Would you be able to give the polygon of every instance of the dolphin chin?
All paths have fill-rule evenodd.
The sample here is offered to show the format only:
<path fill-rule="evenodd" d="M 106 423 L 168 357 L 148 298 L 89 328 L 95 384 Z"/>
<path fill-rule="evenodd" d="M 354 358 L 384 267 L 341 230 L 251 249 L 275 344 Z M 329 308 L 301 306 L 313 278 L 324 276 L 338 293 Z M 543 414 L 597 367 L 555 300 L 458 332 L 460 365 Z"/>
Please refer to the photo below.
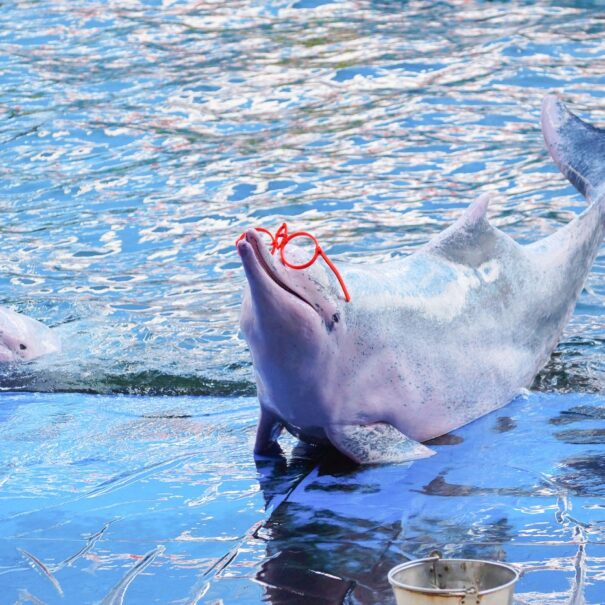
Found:
<path fill-rule="evenodd" d="M 605 234 L 605 130 L 587 124 L 570 112 L 556 96 L 545 99 L 542 114 L 543 133 L 548 151 L 563 173 L 591 203 L 581 214 L 550 236 L 523 246 L 488 222 L 489 196 L 482 196 L 470 205 L 455 223 L 407 257 L 372 265 L 338 265 L 353 299 L 345 304 L 317 263 L 304 270 L 292 271 L 276 262 L 260 244 L 258 233 L 249 232 L 239 248 L 251 292 L 242 305 L 242 326 L 253 358 L 261 412 L 254 453 L 269 454 L 278 450 L 277 440 L 282 428 L 311 442 L 326 440 L 356 462 L 367 464 L 410 461 L 433 454 L 421 442 L 447 433 L 507 404 L 532 382 L 553 351 L 569 319 Z"/>

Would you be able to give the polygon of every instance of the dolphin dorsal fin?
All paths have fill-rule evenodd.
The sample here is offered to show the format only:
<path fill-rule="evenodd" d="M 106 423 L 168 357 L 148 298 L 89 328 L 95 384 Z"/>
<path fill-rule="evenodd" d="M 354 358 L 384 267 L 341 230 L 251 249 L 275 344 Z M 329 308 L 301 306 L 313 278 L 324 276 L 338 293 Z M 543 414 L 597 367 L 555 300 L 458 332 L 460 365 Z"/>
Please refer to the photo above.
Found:
<path fill-rule="evenodd" d="M 427 244 L 427 250 L 436 253 L 446 248 L 454 242 L 462 239 L 468 242 L 476 234 L 483 233 L 489 230 L 493 229 L 489 223 L 487 217 L 487 211 L 491 197 L 491 193 L 485 193 L 481 195 L 464 210 L 463 214 L 449 227 L 440 233 Z"/>
<path fill-rule="evenodd" d="M 466 228 L 468 230 L 473 230 L 480 222 L 488 223 L 487 218 L 487 212 L 491 197 L 491 193 L 483 193 L 476 200 L 469 205 L 459 220 Z"/>
<path fill-rule="evenodd" d="M 487 210 L 492 196 L 489 192 L 482 195 L 467 207 L 463 213 L 455 223 L 431 240 L 423 249 L 423 251 L 457 263 L 466 265 L 471 268 L 475 268 L 494 257 L 502 247 L 519 246 L 510 237 L 490 224 L 487 218 Z"/>

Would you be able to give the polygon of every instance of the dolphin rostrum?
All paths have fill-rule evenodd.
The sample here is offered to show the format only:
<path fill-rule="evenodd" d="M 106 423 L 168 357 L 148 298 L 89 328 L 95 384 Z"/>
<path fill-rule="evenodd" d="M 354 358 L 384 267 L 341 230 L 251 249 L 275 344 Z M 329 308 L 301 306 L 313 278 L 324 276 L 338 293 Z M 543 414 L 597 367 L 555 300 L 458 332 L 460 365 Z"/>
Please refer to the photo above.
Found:
<path fill-rule="evenodd" d="M 46 354 L 57 352 L 61 351 L 61 343 L 59 338 L 51 328 L 30 317 L 16 312 L 4 307 L 0 307 L 0 362 L 8 362 L 27 361 Z"/>
<path fill-rule="evenodd" d="M 457 428 L 510 402 L 523 389 L 528 387 L 551 355 L 569 318 L 603 239 L 605 224 L 605 130 L 590 126 L 568 111 L 556 96 L 547 96 L 542 106 L 542 128 L 548 150 L 561 171 L 591 203 L 585 211 L 552 235 L 529 245 L 522 245 L 491 225 L 486 217 L 490 195 L 482 195 L 446 230 L 405 258 L 368 266 L 338 264 L 353 299 L 347 303 L 333 274 L 318 262 L 303 270 L 290 269 L 266 248 L 259 232 L 251 228 L 236 245 L 249 283 L 242 304 L 241 327 L 251 352 L 260 402 L 260 416 L 254 452 L 261 455 L 279 452 L 277 439 L 283 427 L 307 443 L 329 443 L 358 463 L 402 462 L 433 454 L 422 442 Z"/>

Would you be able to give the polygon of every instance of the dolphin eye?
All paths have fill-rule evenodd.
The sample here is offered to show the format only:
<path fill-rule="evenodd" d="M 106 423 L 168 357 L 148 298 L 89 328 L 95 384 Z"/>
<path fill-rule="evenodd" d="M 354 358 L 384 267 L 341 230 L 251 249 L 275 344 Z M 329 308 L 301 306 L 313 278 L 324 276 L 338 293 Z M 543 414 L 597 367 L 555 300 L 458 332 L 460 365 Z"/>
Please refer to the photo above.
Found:
<path fill-rule="evenodd" d="M 338 323 L 340 319 L 340 315 L 339 313 L 335 313 L 334 315 L 333 313 L 332 319 L 334 323 Z"/>
<path fill-rule="evenodd" d="M 27 348 L 28 347 L 24 344 L 22 343 L 19 345 L 21 350 L 26 350 Z"/>

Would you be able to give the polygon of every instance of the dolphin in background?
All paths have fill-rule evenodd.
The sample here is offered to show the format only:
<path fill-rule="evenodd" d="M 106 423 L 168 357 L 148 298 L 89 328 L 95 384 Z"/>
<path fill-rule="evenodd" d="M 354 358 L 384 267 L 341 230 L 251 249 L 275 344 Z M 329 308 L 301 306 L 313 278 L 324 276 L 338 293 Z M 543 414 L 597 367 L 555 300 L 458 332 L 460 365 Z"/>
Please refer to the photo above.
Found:
<path fill-rule="evenodd" d="M 37 320 L 4 307 L 0 307 L 0 362 L 8 362 L 27 361 L 47 354 L 61 351 L 61 343 L 59 337 L 48 327 Z"/>
<path fill-rule="evenodd" d="M 278 436 L 284 428 L 302 440 L 314 444 L 330 444 L 358 463 L 404 462 L 433 454 L 422 442 L 449 432 L 508 403 L 532 382 L 551 355 L 569 319 L 605 233 L 605 130 L 590 126 L 571 113 L 556 96 L 546 96 L 542 109 L 542 129 L 548 150 L 561 171 L 590 202 L 585 211 L 555 233 L 530 245 L 521 245 L 487 221 L 489 194 L 478 197 L 455 223 L 407 257 L 373 265 L 338 265 L 353 299 L 347 303 L 334 276 L 319 261 L 304 270 L 291 270 L 271 254 L 254 228 L 236 245 L 249 283 L 242 302 L 241 329 L 250 347 L 261 409 L 254 452 L 261 455 L 279 452 Z"/>

